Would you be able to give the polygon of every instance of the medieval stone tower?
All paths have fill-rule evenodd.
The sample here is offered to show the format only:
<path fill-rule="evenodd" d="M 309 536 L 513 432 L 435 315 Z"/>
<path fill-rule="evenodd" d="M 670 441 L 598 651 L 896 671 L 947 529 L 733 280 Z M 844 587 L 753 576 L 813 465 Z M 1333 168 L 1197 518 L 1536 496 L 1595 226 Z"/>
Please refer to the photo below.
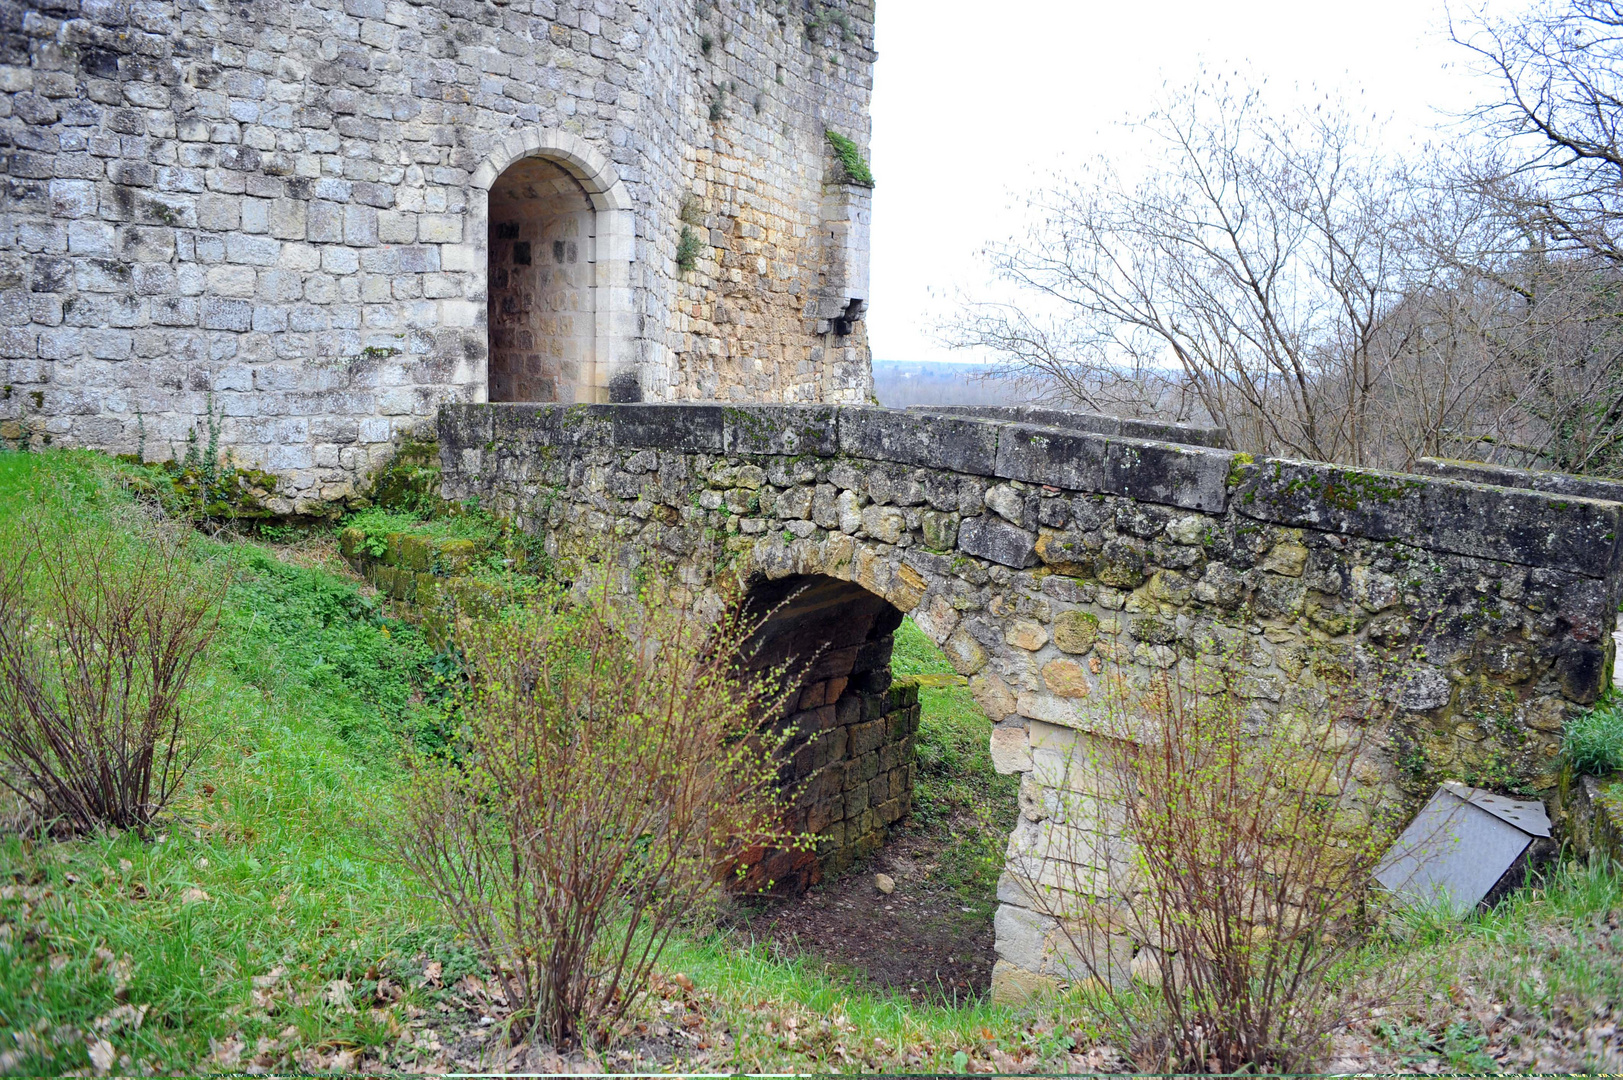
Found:
<path fill-rule="evenodd" d="M 831 131 L 867 153 L 874 0 L 0 0 L 0 122 L 6 190 L 0 213 L 0 420 L 9 439 L 100 447 L 161 458 L 211 422 L 234 459 L 280 474 L 291 509 L 343 497 L 411 431 L 428 428 L 441 403 L 463 401 L 867 401 L 871 380 L 865 334 L 869 194 L 835 153 Z"/>

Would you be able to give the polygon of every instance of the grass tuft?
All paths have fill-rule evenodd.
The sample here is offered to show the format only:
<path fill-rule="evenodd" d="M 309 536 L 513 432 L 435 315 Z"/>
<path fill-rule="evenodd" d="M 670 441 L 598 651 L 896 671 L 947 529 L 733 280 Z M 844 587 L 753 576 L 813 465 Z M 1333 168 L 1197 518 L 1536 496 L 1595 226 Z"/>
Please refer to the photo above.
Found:
<path fill-rule="evenodd" d="M 1563 749 L 1574 770 L 1580 774 L 1603 777 L 1623 769 L 1623 700 L 1614 692 L 1608 692 L 1597 704 L 1576 718 L 1566 729 L 1563 741 Z"/>

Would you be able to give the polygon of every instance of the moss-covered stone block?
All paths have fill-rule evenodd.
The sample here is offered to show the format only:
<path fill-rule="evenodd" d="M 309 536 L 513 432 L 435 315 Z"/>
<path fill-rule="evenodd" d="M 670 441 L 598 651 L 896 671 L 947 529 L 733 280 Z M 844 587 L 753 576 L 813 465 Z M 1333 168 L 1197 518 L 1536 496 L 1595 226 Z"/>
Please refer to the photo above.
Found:
<path fill-rule="evenodd" d="M 473 540 L 463 539 L 450 539 L 438 541 L 435 559 L 435 568 L 444 573 L 453 574 L 466 570 L 476 562 L 482 552 L 482 546 Z"/>
<path fill-rule="evenodd" d="M 435 556 L 435 546 L 428 537 L 407 533 L 403 534 L 391 534 L 389 538 L 394 563 L 404 569 L 415 572 L 427 572 L 433 564 Z"/>
<path fill-rule="evenodd" d="M 1074 654 L 1085 654 L 1093 648 L 1099 635 L 1100 623 L 1097 616 L 1085 610 L 1072 610 L 1061 613 L 1055 620 L 1054 644 L 1063 651 Z"/>

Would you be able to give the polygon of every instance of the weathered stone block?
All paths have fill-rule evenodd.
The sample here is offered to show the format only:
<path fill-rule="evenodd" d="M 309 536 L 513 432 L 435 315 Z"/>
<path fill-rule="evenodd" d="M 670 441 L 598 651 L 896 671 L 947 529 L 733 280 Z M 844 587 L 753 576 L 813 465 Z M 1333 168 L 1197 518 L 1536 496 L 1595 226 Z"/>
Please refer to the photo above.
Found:
<path fill-rule="evenodd" d="M 824 405 L 776 405 L 767 407 L 751 406 L 727 407 L 724 411 L 724 448 L 730 453 L 833 456 L 838 450 L 838 407 Z"/>
<path fill-rule="evenodd" d="M 1100 632 L 1100 622 L 1097 616 L 1085 610 L 1076 609 L 1062 612 L 1055 618 L 1054 644 L 1064 651 L 1075 654 L 1085 654 L 1093 648 Z"/>
<path fill-rule="evenodd" d="M 995 770 L 1004 775 L 1029 772 L 1032 767 L 1031 751 L 1024 727 L 998 726 L 993 728 L 991 738 L 991 754 Z"/>
<path fill-rule="evenodd" d="M 958 546 L 964 553 L 986 559 L 997 564 L 1018 569 L 1036 564 L 1035 536 L 1001 519 L 982 515 L 962 521 L 959 529 Z"/>
<path fill-rule="evenodd" d="M 882 719 L 852 725 L 850 729 L 850 753 L 852 757 L 860 757 L 877 749 L 885 738 L 885 725 Z"/>
<path fill-rule="evenodd" d="M 894 544 L 901 540 L 907 531 L 906 518 L 902 511 L 894 507 L 870 505 L 862 510 L 861 517 L 861 527 L 870 537 L 885 543 Z"/>
<path fill-rule="evenodd" d="M 1091 685 L 1082 665 L 1068 660 L 1054 659 L 1043 665 L 1042 674 L 1044 685 L 1052 693 L 1065 697 L 1084 697 L 1091 693 Z"/>
<path fill-rule="evenodd" d="M 946 469 L 985 476 L 994 475 L 999 425 L 985 422 L 920 416 L 880 409 L 847 407 L 840 410 L 838 426 L 841 452 L 856 456 L 917 466 Z"/>

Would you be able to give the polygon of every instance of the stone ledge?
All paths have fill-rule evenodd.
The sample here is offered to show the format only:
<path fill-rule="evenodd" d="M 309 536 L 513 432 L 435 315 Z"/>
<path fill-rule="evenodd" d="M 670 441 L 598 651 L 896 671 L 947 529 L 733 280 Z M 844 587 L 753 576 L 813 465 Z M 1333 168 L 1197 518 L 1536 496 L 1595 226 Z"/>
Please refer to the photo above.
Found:
<path fill-rule="evenodd" d="M 983 476 L 995 475 L 998 441 L 1001 425 L 979 420 L 929 416 L 879 408 L 841 408 L 839 417 L 840 449 L 845 454 L 894 462 L 919 467 L 940 468 Z"/>
<path fill-rule="evenodd" d="M 1246 474 L 1230 495 L 1236 512 L 1259 521 L 1403 543 L 1430 550 L 1572 572 L 1594 578 L 1606 578 L 1617 565 L 1623 522 L 1623 504 L 1445 479 L 1374 471 L 1283 459 L 1267 459 L 1244 470 Z"/>
<path fill-rule="evenodd" d="M 1231 507 L 1253 520 L 1407 544 L 1434 550 L 1606 578 L 1623 556 L 1623 504 L 1545 490 L 1491 485 L 1438 476 L 1400 474 L 1277 458 L 1239 467 L 1233 451 L 1012 423 L 973 416 L 861 407 L 695 403 L 602 405 L 464 404 L 441 408 L 440 440 L 448 462 L 465 450 L 500 444 L 673 450 L 679 452 L 831 457 L 839 455 L 1104 494 L 1221 515 Z M 1019 568 L 1028 560 L 1011 555 L 994 560 Z M 1495 476 L 1525 470 L 1493 470 Z"/>
<path fill-rule="evenodd" d="M 1185 508 L 1221 512 L 1226 504 L 1226 483 L 1233 457 L 1230 451 L 1008 423 L 976 417 L 956 417 L 865 407 L 778 405 L 669 404 L 579 405 L 488 403 L 451 405 L 442 409 L 441 437 L 448 454 L 501 441 L 540 446 L 606 446 L 708 453 L 833 456 L 841 454 L 867 459 L 1137 498 Z"/>
<path fill-rule="evenodd" d="M 1022 406 L 910 406 L 908 411 L 941 415 L 966 416 L 1059 429 L 1076 432 L 1182 444 L 1217 449 L 1231 449 L 1226 428 L 1118 418 L 1107 415 L 1059 409 Z"/>
<path fill-rule="evenodd" d="M 1424 476 L 1467 481 L 1480 484 L 1539 491 L 1551 494 L 1609 501 L 1623 502 L 1623 481 L 1489 464 L 1480 462 L 1437 458 L 1420 458 L 1415 463 L 1414 472 Z"/>

